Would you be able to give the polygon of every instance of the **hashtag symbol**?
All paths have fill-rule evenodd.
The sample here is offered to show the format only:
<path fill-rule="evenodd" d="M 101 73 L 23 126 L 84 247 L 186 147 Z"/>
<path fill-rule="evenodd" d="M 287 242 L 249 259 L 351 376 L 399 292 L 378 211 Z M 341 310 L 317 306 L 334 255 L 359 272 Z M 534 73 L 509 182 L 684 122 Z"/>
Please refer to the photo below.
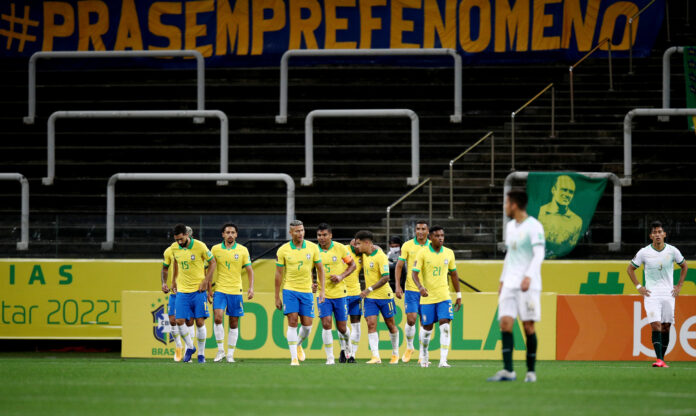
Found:
<path fill-rule="evenodd" d="M 0 14 L 0 20 L 8 22 L 10 28 L 6 29 L 0 29 L 0 35 L 3 35 L 7 37 L 7 44 L 6 49 L 10 50 L 14 39 L 18 40 L 18 51 L 23 52 L 25 44 L 28 41 L 32 42 L 36 41 L 36 36 L 28 34 L 29 27 L 35 27 L 39 26 L 39 22 L 29 18 L 30 5 L 24 5 L 24 14 L 21 18 L 16 15 L 15 3 L 11 3 L 10 8 L 10 14 Z M 19 25 L 19 31 L 16 31 L 17 25 Z"/>

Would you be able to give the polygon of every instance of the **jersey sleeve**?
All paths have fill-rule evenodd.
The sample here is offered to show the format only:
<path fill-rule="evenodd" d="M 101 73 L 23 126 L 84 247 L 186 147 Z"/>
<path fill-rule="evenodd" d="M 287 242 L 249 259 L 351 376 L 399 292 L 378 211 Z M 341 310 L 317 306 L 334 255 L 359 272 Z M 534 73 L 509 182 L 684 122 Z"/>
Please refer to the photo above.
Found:
<path fill-rule="evenodd" d="M 384 253 L 381 253 L 379 260 L 379 268 L 381 276 L 387 276 L 390 274 L 388 258 L 387 257 Z"/>
<path fill-rule="evenodd" d="M 171 248 L 167 248 L 164 252 L 163 255 L 164 259 L 163 260 L 163 266 L 168 267 L 171 265 L 172 261 L 172 252 Z"/>
<path fill-rule="evenodd" d="M 413 263 L 413 265 L 410 271 L 411 272 L 415 271 L 420 273 L 422 269 L 422 265 L 424 264 L 424 250 L 420 250 L 422 251 L 419 251 Z"/>
<path fill-rule="evenodd" d="M 543 227 L 541 223 L 537 221 L 534 228 L 531 230 L 529 238 L 530 238 L 530 242 L 532 246 L 541 245 L 545 245 L 545 240 L 544 231 Z"/>
<path fill-rule="evenodd" d="M 242 267 L 244 267 L 251 266 L 252 262 L 251 264 L 250 255 L 248 249 L 245 247 L 242 254 Z"/>
<path fill-rule="evenodd" d="M 314 245 L 312 249 L 312 259 L 315 264 L 320 263 L 321 263 L 321 258 L 319 250 L 318 245 Z"/>
<path fill-rule="evenodd" d="M 451 271 L 456 271 L 456 262 L 455 258 L 454 253 L 455 252 L 451 251 L 449 253 L 449 260 L 448 269 L 451 273 Z"/>
<path fill-rule="evenodd" d="M 276 266 L 280 267 L 284 267 L 286 263 L 285 258 L 285 252 L 284 247 L 282 247 L 277 251 L 276 258 Z"/>
<path fill-rule="evenodd" d="M 404 257 L 408 255 L 407 246 L 408 242 L 402 245 L 400 249 L 400 254 L 398 258 L 398 260 L 400 260 L 407 263 L 407 259 L 408 258 Z M 407 266 L 408 268 L 408 263 Z"/>
<path fill-rule="evenodd" d="M 342 259 L 345 264 L 350 264 L 353 260 L 350 251 L 347 246 L 341 244 L 339 247 L 340 247 L 342 255 Z"/>
<path fill-rule="evenodd" d="M 205 243 L 204 243 L 199 240 L 197 240 L 200 244 L 200 249 L 203 254 L 202 257 L 203 258 L 207 261 L 209 261 L 213 258 L 213 254 L 212 253 L 208 248 Z"/>
<path fill-rule="evenodd" d="M 638 268 L 642 265 L 644 261 L 643 256 L 643 249 L 642 249 L 640 250 L 639 250 L 635 257 L 631 260 L 631 264 L 636 268 Z"/>
<path fill-rule="evenodd" d="M 674 253 L 673 252 L 674 257 L 674 261 L 679 265 L 681 265 L 683 264 L 685 260 L 681 252 L 675 247 L 673 247 Z"/>

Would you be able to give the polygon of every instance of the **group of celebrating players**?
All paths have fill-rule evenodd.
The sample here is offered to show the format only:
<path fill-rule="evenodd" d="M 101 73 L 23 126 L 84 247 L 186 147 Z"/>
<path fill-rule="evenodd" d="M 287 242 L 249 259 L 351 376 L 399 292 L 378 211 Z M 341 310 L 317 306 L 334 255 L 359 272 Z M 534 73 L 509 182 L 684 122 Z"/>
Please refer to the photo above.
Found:
<path fill-rule="evenodd" d="M 315 312 L 314 296 L 315 292 L 328 366 L 335 364 L 332 328 L 334 318 L 341 348 L 339 363 L 354 363 L 361 336 L 361 317 L 366 319 L 371 357 L 367 364 L 381 364 L 377 326 L 378 315 L 382 315 L 389 331 L 392 349 L 389 363 L 409 362 L 415 350 L 416 321 L 420 316 L 420 346 L 418 362 L 421 367 L 429 367 L 428 346 L 436 322 L 440 325 L 440 367 L 450 367 L 447 361 L 453 312 L 459 310 L 462 300 L 454 252 L 444 246 L 444 229 L 438 226 L 430 227 L 424 220 L 416 223 L 415 238 L 403 244 L 395 271 L 395 292 L 389 284 L 390 271 L 387 256 L 374 242 L 373 234 L 366 230 L 358 231 L 348 247 L 333 240 L 331 227 L 323 222 L 317 226 L 317 244 L 306 240 L 304 225 L 297 219 L 288 224 L 291 240 L 277 249 L 275 283 L 275 305 L 287 318 L 287 340 L 293 367 L 306 359 L 301 344 L 309 336 Z M 175 361 L 189 362 L 198 350 L 198 362 L 205 362 L 204 352 L 207 335 L 205 319 L 209 317 L 207 305 L 213 303 L 214 330 L 218 351 L 214 360 L 233 362 L 238 333 L 239 318 L 243 315 L 242 270 L 246 269 L 249 281 L 247 299 L 254 297 L 254 274 L 248 250 L 236 241 L 238 229 L 235 224 L 227 223 L 221 229 L 223 241 L 209 250 L 204 243 L 193 238 L 189 227 L 178 223 L 173 230 L 175 242 L 165 250 L 161 279 L 163 292 L 170 293 L 168 311 L 176 346 Z M 535 324 L 541 317 L 541 267 L 545 252 L 545 238 L 543 226 L 526 212 L 527 194 L 519 189 L 507 193 L 504 204 L 505 213 L 512 220 L 507 223 L 505 244 L 507 249 L 500 281 L 498 310 L 504 368 L 487 380 L 492 381 L 509 381 L 517 379 L 512 362 L 514 321 L 519 317 L 523 324 L 526 340 L 526 382 L 536 382 L 535 368 L 537 347 Z M 653 244 L 641 250 L 629 267 L 629 275 L 646 299 L 645 307 L 653 327 L 653 339 L 658 360 L 653 366 L 664 366 L 664 353 L 669 340 L 669 326 L 674 320 L 674 301 L 686 274 L 686 263 L 677 249 L 664 243 L 665 234 L 661 224 L 650 231 Z M 407 343 L 405 352 L 399 358 L 399 334 L 394 318 L 396 310 L 394 297 L 405 297 L 406 321 L 404 332 Z M 661 299 L 663 286 L 671 288 L 671 262 L 682 265 L 681 281 L 670 294 L 672 301 Z M 642 263 L 646 264 L 646 289 L 639 285 L 633 272 Z M 224 347 L 223 314 L 229 315 L 228 352 Z M 401 289 L 400 278 L 404 266 L 407 271 L 405 290 Z M 174 264 L 171 286 L 167 285 L 168 268 Z M 448 276 L 456 293 L 454 306 L 450 294 Z M 362 270 L 365 285 L 363 290 L 358 277 Z M 653 287 L 656 297 L 648 301 Z M 194 336 L 198 342 L 198 349 L 194 345 Z"/>

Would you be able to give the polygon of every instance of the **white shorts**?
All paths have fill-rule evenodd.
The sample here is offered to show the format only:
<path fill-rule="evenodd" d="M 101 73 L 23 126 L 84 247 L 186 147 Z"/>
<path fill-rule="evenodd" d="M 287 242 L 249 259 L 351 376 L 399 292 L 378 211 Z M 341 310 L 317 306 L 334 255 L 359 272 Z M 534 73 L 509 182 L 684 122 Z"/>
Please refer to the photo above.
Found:
<path fill-rule="evenodd" d="M 648 297 L 644 297 L 644 306 L 648 319 L 649 323 L 657 322 L 674 324 L 675 306 L 675 298 L 672 296 L 658 296 L 652 295 Z"/>
<path fill-rule="evenodd" d="M 530 289 L 525 292 L 518 288 L 507 288 L 503 287 L 499 297 L 499 309 L 498 314 L 499 320 L 504 316 L 508 316 L 514 319 L 519 316 L 521 321 L 540 321 L 541 314 L 540 291 Z"/>

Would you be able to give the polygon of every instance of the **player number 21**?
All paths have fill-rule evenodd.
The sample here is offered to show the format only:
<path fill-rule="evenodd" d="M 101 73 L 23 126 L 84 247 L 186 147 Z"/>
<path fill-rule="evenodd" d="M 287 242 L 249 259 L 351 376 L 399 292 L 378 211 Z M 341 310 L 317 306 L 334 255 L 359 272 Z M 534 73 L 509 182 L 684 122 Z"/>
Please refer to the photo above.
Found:
<path fill-rule="evenodd" d="M 436 266 L 438 267 L 434 267 L 433 274 L 433 276 L 440 276 L 441 274 L 441 266 Z"/>

